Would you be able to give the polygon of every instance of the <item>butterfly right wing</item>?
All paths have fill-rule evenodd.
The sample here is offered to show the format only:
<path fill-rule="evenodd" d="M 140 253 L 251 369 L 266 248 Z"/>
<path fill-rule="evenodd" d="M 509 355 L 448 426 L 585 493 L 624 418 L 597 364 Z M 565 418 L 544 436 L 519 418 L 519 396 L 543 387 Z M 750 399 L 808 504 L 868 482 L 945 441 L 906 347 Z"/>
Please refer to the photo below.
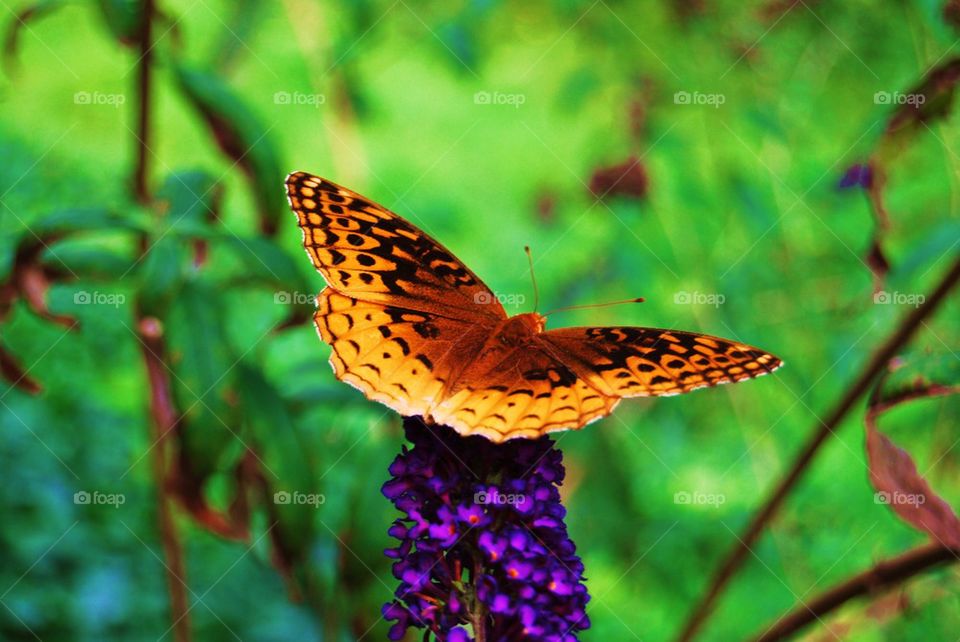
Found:
<path fill-rule="evenodd" d="M 286 179 L 288 199 L 303 232 L 303 244 L 312 262 L 331 287 L 346 295 L 373 302 L 438 313 L 491 327 L 507 318 L 503 307 L 485 284 L 450 252 L 424 232 L 395 214 L 352 191 L 322 178 L 303 172 L 293 172 Z"/>
<path fill-rule="evenodd" d="M 550 330 L 539 335 L 550 351 L 558 355 L 572 368 L 598 389 L 617 397 L 668 396 L 685 393 L 699 388 L 749 379 L 774 371 L 783 364 L 779 358 L 755 347 L 713 336 L 673 330 L 638 327 L 576 327 Z"/>

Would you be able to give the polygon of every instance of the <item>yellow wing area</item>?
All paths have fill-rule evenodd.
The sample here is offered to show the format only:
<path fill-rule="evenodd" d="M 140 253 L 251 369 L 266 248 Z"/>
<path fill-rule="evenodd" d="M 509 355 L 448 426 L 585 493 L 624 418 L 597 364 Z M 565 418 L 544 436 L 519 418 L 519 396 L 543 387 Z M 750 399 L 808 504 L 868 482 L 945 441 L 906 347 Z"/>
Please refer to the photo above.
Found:
<path fill-rule="evenodd" d="M 469 356 L 476 353 L 491 330 L 436 315 L 352 298 L 327 286 L 318 297 L 318 307 L 314 318 L 322 339 L 332 346 L 331 364 L 337 377 L 362 391 L 368 398 L 383 403 L 403 415 L 429 415 L 435 401 L 443 396 L 444 389 Z"/>
<path fill-rule="evenodd" d="M 459 376 L 452 391 L 431 410 L 433 421 L 451 426 L 463 434 L 480 434 L 495 442 L 518 438 L 535 438 L 554 431 L 579 428 L 611 412 L 620 398 L 605 394 L 537 345 L 533 344 L 480 359 Z"/>

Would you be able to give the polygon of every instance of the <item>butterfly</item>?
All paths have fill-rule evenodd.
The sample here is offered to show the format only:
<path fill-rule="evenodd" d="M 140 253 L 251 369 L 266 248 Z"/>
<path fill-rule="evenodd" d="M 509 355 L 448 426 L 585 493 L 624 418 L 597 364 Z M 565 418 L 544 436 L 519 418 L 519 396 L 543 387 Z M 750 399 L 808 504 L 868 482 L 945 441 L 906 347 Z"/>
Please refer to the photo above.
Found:
<path fill-rule="evenodd" d="M 322 340 L 332 346 L 331 362 L 336 377 L 405 416 L 421 415 L 427 421 L 450 426 L 463 435 L 479 434 L 495 442 L 518 438 L 536 438 L 548 432 L 580 428 L 610 413 L 626 397 L 675 395 L 708 386 L 748 379 L 776 370 L 782 363 L 777 357 L 749 345 L 708 335 L 643 327 L 575 327 L 546 330 L 544 317 L 534 311 L 509 317 L 493 292 L 446 248 L 402 217 L 348 189 L 309 173 L 295 171 L 286 178 L 287 197 L 302 230 L 304 250 L 328 284 L 318 296 L 314 319 Z"/>

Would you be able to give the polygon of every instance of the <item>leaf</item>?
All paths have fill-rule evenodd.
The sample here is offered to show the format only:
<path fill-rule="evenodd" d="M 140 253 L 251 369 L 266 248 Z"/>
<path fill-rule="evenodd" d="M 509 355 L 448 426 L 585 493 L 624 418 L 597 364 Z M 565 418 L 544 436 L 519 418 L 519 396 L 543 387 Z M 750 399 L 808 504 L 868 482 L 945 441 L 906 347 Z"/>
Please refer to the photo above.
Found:
<path fill-rule="evenodd" d="M 232 89 L 213 74 L 176 64 L 173 68 L 178 87 L 204 120 L 221 150 L 244 171 L 252 190 L 257 207 L 261 231 L 268 236 L 274 235 L 278 228 L 278 222 L 286 210 L 286 205 L 281 188 L 284 174 L 276 149 L 267 129 L 249 107 L 235 93 Z"/>
<path fill-rule="evenodd" d="M 56 280 L 62 281 L 72 279 L 77 274 L 59 260 L 59 255 L 49 249 L 63 239 L 79 233 L 98 230 L 131 229 L 135 227 L 131 222 L 104 208 L 63 210 L 41 217 L 28 229 L 22 232 L 17 242 L 12 263 L 5 282 L 0 285 L 4 291 L 3 307 L 8 309 L 16 299 L 23 298 L 34 313 L 43 318 L 67 327 L 76 327 L 76 320 L 67 316 L 54 314 L 48 309 L 47 296 L 51 284 Z"/>
<path fill-rule="evenodd" d="M 169 234 L 152 243 L 146 255 L 138 266 L 137 272 L 140 282 L 138 304 L 141 313 L 163 318 L 174 302 L 186 278 L 186 252 L 178 238 Z"/>
<path fill-rule="evenodd" d="M 299 263 L 272 240 L 255 237 L 240 237 L 225 232 L 212 237 L 217 243 L 232 251 L 244 265 L 244 280 L 265 284 L 285 290 L 296 288 L 298 292 L 306 293 L 315 290 L 304 275 Z"/>
<path fill-rule="evenodd" d="M 899 377 L 888 375 L 878 383 L 871 397 L 865 419 L 867 434 L 866 443 L 871 482 L 877 491 L 876 501 L 890 506 L 901 519 L 945 546 L 960 547 L 960 520 L 948 504 L 938 496 L 919 472 L 910 454 L 897 446 L 877 429 L 877 421 L 883 413 L 896 406 L 912 400 L 960 393 L 960 385 L 943 383 L 939 376 L 943 374 L 942 363 L 931 368 L 918 359 L 920 368 L 902 363 L 896 365 L 896 371 L 903 371 Z M 928 374 L 931 370 L 937 373 L 935 378 Z"/>
<path fill-rule="evenodd" d="M 128 46 L 134 46 L 139 42 L 144 16 L 143 9 L 144 3 L 140 0 L 97 0 L 97 4 L 104 20 L 112 35 L 122 44 Z"/>
<path fill-rule="evenodd" d="M 165 203 L 168 211 L 166 221 L 171 231 L 189 236 L 193 232 L 198 232 L 219 219 L 223 193 L 222 185 L 206 172 L 200 171 L 173 172 L 169 175 L 157 193 L 158 199 Z M 205 262 L 207 254 L 207 242 L 202 239 L 194 239 L 194 266 L 200 266 Z"/>
<path fill-rule="evenodd" d="M 224 467 L 220 464 L 244 447 L 240 432 L 241 413 L 234 384 L 236 357 L 227 340 L 220 290 L 215 284 L 197 278 L 185 280 L 173 302 L 165 323 L 168 340 L 169 362 L 174 374 L 172 385 L 173 397 L 187 427 L 181 436 L 184 453 L 189 457 L 189 472 L 201 480 Z"/>
<path fill-rule="evenodd" d="M 256 365 L 246 362 L 237 365 L 237 378 L 239 394 L 244 403 L 244 419 L 262 457 L 261 464 L 266 486 L 265 499 L 271 524 L 275 524 L 270 534 L 274 547 L 274 562 L 294 595 L 309 592 L 309 587 L 300 585 L 307 573 L 306 564 L 316 537 L 315 514 L 319 507 L 282 501 L 283 493 L 320 494 L 320 489 L 314 487 L 315 478 L 310 461 L 287 406 L 277 390 Z"/>

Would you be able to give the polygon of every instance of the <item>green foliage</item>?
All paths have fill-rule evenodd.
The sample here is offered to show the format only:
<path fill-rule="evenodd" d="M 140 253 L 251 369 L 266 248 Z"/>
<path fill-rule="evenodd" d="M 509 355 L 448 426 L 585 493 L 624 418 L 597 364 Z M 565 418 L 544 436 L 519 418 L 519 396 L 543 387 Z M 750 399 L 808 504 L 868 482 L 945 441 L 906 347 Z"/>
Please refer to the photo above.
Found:
<path fill-rule="evenodd" d="M 532 246 L 542 309 L 644 296 L 645 305 L 564 312 L 550 317 L 550 326 L 631 324 L 707 332 L 757 345 L 785 359 L 776 376 L 677 398 L 623 402 L 613 416 L 558 440 L 566 455 L 568 523 L 587 567 L 593 626 L 583 640 L 672 639 L 716 567 L 803 443 L 880 343 L 931 289 L 957 255 L 958 123 L 951 85 L 924 86 L 928 70 L 949 65 L 954 37 L 932 4 L 816 3 L 434 2 L 158 3 L 149 150 L 136 143 L 142 3 L 13 2 L 6 12 L 8 69 L 0 87 L 0 412 L 4 563 L 0 575 L 0 639 L 172 640 L 158 490 L 172 508 L 185 557 L 190 623 L 196 640 L 383 640 L 379 608 L 392 592 L 385 530 L 395 516 L 378 489 L 402 440 L 397 416 L 334 379 L 309 317 L 323 280 L 312 270 L 283 197 L 283 175 L 297 168 L 329 177 L 382 203 L 437 237 L 521 313 L 533 306 L 523 245 Z M 738 639 L 843 578 L 926 540 L 875 500 L 867 469 L 861 404 L 836 431 L 719 603 L 703 639 Z M 858 639 L 952 639 L 960 623 L 956 571 L 945 570 L 909 585 L 911 618 L 889 601 L 859 600 L 834 615 Z M 957 397 L 943 397 L 892 411 L 882 425 L 948 503 L 957 507 Z M 960 335 L 956 295 L 915 334 L 907 360 L 929 365 L 928 377 L 954 371 Z M 847 166 L 869 160 L 882 164 L 882 197 L 891 225 L 876 237 L 891 268 L 879 281 L 867 266 L 877 212 L 860 191 L 835 189 Z M 593 173 L 635 155 L 648 179 L 644 198 L 592 196 Z M 908 92 L 926 90 L 937 104 L 912 113 L 874 97 Z M 140 202 L 130 189 L 135 155 L 148 159 L 150 199 Z M 173 422 L 158 427 L 155 375 L 167 382 Z M 892 146 L 883 131 L 898 112 L 909 122 Z M 318 505 L 277 502 L 282 492 L 322 496 Z M 104 501 L 74 502 L 84 491 Z M 895 372 L 887 385 L 909 385 Z"/>

